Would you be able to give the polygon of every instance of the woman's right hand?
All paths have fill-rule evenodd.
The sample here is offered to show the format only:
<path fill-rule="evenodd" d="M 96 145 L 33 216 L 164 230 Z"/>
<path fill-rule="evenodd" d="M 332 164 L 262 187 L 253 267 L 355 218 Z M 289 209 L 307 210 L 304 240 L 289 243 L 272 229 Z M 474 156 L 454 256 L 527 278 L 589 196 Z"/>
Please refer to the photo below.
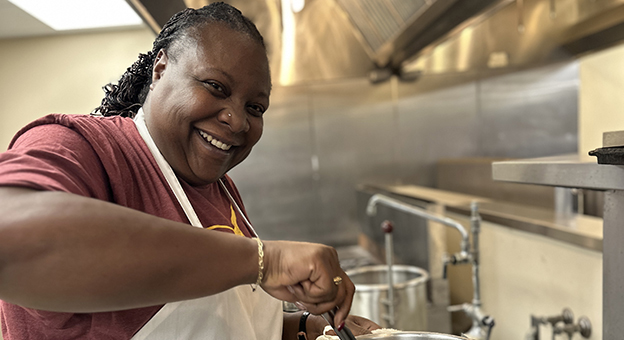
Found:
<path fill-rule="evenodd" d="M 268 293 L 274 297 L 281 300 L 301 303 L 310 313 L 319 315 L 338 306 L 334 319 L 335 325 L 340 325 L 346 318 L 350 309 L 355 288 L 352 282 L 340 267 L 336 249 L 321 244 L 285 241 L 264 241 L 264 252 L 265 270 L 262 288 Z M 333 281 L 337 277 L 342 278 L 342 282 L 337 284 Z"/>

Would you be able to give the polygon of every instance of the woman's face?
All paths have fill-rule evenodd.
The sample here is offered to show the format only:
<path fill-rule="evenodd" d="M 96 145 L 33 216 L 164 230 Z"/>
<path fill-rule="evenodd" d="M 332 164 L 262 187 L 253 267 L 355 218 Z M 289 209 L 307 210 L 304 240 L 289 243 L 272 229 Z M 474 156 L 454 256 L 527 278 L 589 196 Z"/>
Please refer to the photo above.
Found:
<path fill-rule="evenodd" d="M 220 24 L 208 24 L 172 48 L 169 53 L 160 52 L 154 64 L 152 84 L 143 108 L 148 129 L 161 152 L 178 176 L 193 185 L 205 185 L 214 182 L 247 157 L 261 136 L 263 127 L 262 115 L 269 105 L 269 96 L 271 87 L 268 61 L 263 47 L 251 38 Z"/>

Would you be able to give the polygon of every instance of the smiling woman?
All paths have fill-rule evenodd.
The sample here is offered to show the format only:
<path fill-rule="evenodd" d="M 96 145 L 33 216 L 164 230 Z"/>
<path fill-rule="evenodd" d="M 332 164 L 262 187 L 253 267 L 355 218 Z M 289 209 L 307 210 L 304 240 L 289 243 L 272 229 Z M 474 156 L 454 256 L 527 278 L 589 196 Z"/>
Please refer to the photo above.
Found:
<path fill-rule="evenodd" d="M 246 217 L 242 201 L 227 172 L 247 157 L 263 132 L 263 114 L 268 109 L 271 84 L 264 42 L 254 25 L 235 8 L 219 2 L 200 9 L 188 9 L 173 16 L 155 40 L 152 51 L 141 55 L 117 83 L 105 86 L 106 96 L 94 115 L 49 115 L 27 125 L 16 134 L 7 152 L 0 155 L 0 238 L 4 242 L 0 250 L 0 318 L 5 339 L 244 339 L 295 339 L 301 313 L 282 315 L 280 300 L 295 302 L 315 315 L 337 308 L 335 323 L 348 322 L 357 335 L 377 326 L 366 320 L 348 315 L 355 287 L 340 267 L 335 249 L 319 244 L 278 241 L 261 241 Z M 303 326 L 311 340 L 321 333 L 324 323 L 318 316 L 309 316 Z"/>

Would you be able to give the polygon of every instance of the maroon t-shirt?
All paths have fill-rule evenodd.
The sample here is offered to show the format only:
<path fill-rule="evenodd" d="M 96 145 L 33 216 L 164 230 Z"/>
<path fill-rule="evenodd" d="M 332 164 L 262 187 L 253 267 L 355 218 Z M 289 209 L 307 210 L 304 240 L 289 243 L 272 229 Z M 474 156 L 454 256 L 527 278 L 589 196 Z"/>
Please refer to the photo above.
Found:
<path fill-rule="evenodd" d="M 0 186 L 13 186 L 26 187 L 38 190 L 62 191 L 103 200 L 175 221 L 189 223 L 182 209 L 131 119 L 119 117 L 97 117 L 82 115 L 63 115 L 56 114 L 46 116 L 31 123 L 18 132 L 12 141 L 7 152 L 0 154 Z M 94 313 L 63 313 L 35 310 L 0 301 L 0 318 L 4 340 L 23 339 L 129 339 L 163 306 L 157 306 L 123 311 Z M 180 179 L 181 184 L 204 227 L 230 232 L 238 228 L 249 238 L 250 233 L 239 214 L 235 213 L 228 198 L 217 183 L 202 187 L 194 187 Z M 230 178 L 225 175 L 224 182 L 238 203 L 242 207 L 240 196 Z"/>

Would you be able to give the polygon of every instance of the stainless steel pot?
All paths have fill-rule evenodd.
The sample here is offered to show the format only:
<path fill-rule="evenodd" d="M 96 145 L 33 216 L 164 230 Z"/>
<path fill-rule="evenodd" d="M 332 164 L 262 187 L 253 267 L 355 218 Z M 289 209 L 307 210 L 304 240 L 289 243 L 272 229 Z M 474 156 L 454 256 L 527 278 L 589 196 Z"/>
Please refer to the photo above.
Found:
<path fill-rule="evenodd" d="M 382 265 L 376 265 L 357 268 L 346 272 L 355 285 L 356 289 L 350 313 L 370 319 L 385 328 L 392 328 L 409 331 L 427 330 L 427 290 L 426 283 L 429 278 L 428 272 L 418 267 L 402 265 L 392 265 L 392 276 L 394 296 L 394 326 L 388 325 L 387 321 L 388 305 L 383 303 L 388 300 L 388 266 Z"/>
<path fill-rule="evenodd" d="M 357 340 L 471 340 L 471 338 L 460 336 L 439 333 L 427 332 L 399 332 L 401 333 L 389 334 L 382 335 L 380 334 L 373 334 L 355 336 Z M 339 338 L 336 336 L 329 336 L 329 338 Z"/>
<path fill-rule="evenodd" d="M 470 340 L 464 337 L 452 335 L 438 333 L 422 332 L 403 332 L 399 333 L 390 335 L 368 335 L 358 336 L 357 339 L 376 340 Z"/>

